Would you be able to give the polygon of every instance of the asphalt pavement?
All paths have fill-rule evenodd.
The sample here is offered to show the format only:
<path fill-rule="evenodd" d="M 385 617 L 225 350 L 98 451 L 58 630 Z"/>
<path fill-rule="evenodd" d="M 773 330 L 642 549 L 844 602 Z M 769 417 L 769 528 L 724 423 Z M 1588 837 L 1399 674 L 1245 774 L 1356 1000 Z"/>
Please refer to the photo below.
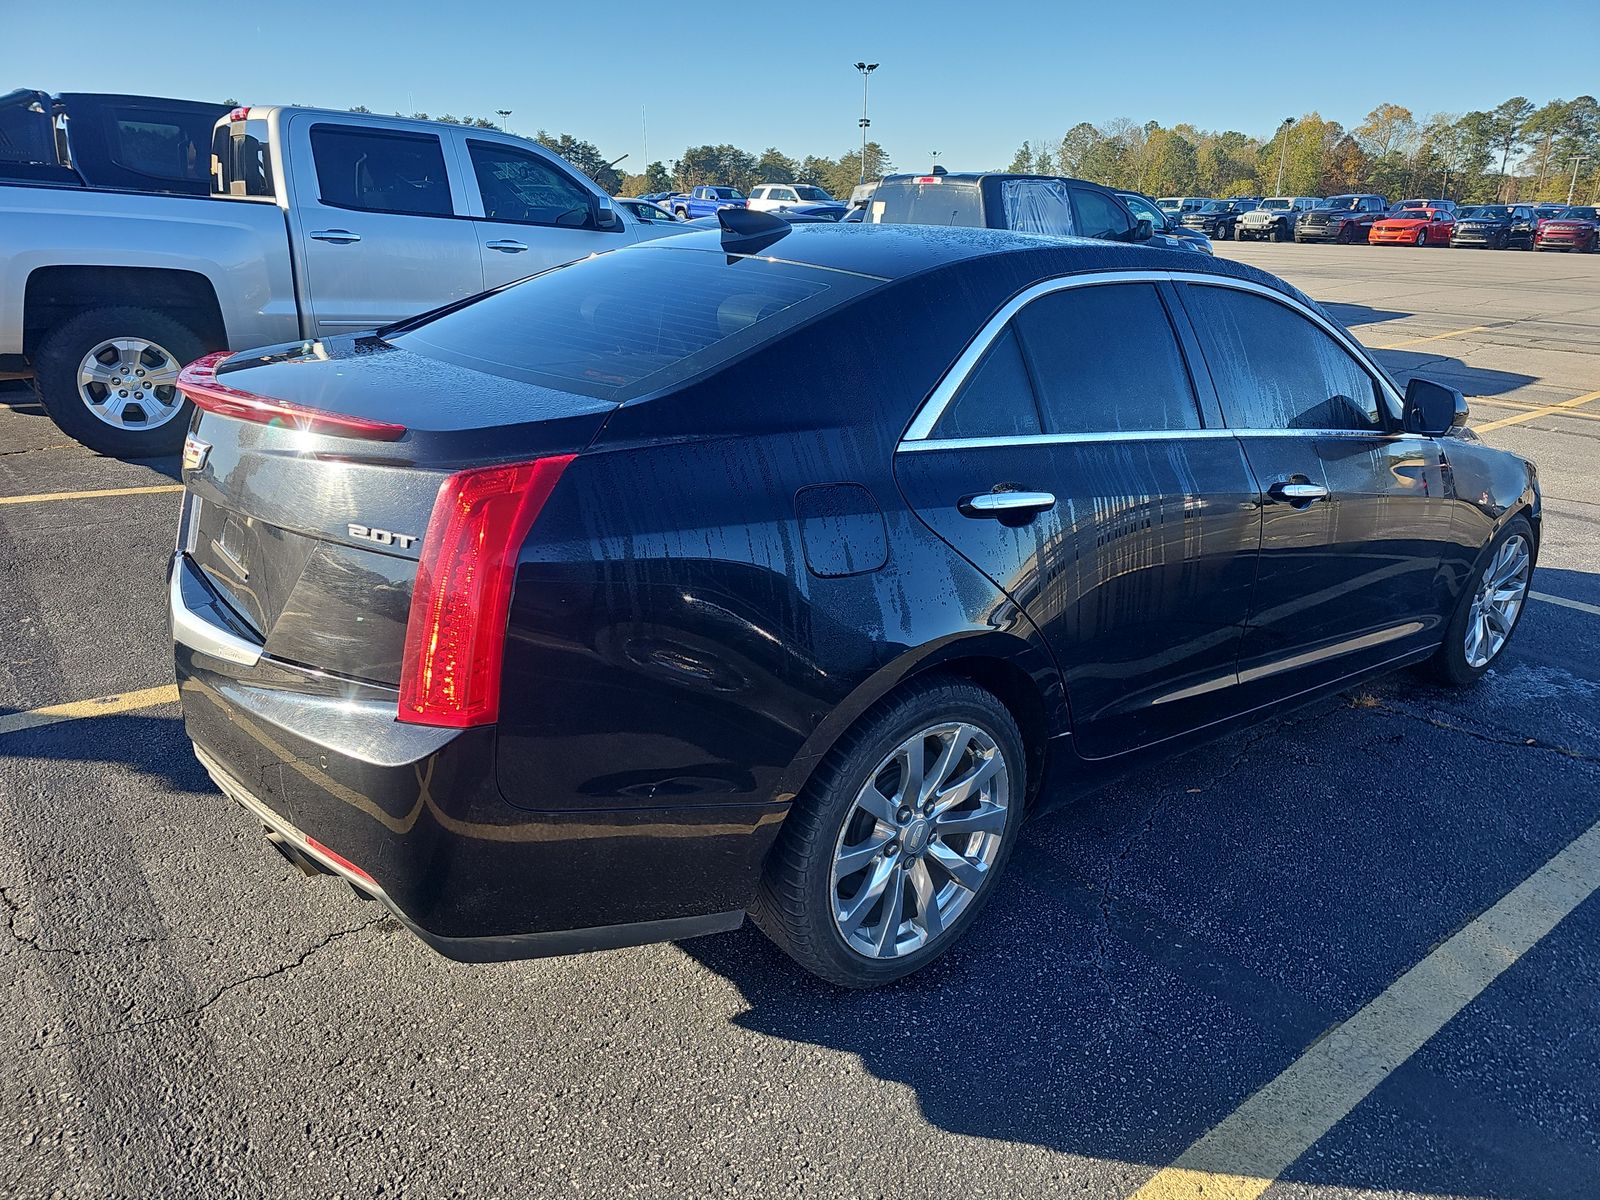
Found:
<path fill-rule="evenodd" d="M 0 387 L 0 916 L 0 1196 L 248 1196 L 1078 1196 L 1581 1198 L 1600 1194 L 1600 918 L 1591 830 L 1600 810 L 1600 256 L 1223 243 L 1322 300 L 1399 374 L 1424 373 L 1467 391 L 1483 438 L 1539 461 L 1547 514 L 1537 590 L 1513 647 L 1478 688 L 1455 694 L 1397 675 L 1130 776 L 1072 810 L 1032 823 L 993 904 L 967 941 L 927 973 L 883 993 L 843 993 L 804 976 L 751 929 L 698 941 L 519 964 L 468 967 L 439 959 L 334 878 L 304 878 L 264 845 L 259 827 L 217 793 L 192 756 L 173 702 L 162 576 L 177 513 L 176 465 L 97 458 L 58 433 L 20 384 Z"/>

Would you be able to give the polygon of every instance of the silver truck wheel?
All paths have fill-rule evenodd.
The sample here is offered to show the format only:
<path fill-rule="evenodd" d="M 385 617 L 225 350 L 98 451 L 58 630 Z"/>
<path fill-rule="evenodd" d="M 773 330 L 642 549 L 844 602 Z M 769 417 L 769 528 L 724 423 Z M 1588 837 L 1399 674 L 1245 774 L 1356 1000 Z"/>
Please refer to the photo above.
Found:
<path fill-rule="evenodd" d="M 115 429 L 138 431 L 154 430 L 176 417 L 182 409 L 182 399 L 175 386 L 182 366 L 168 349 L 153 341 L 137 337 L 105 339 L 82 356 L 77 373 L 80 398 L 90 413 Z"/>

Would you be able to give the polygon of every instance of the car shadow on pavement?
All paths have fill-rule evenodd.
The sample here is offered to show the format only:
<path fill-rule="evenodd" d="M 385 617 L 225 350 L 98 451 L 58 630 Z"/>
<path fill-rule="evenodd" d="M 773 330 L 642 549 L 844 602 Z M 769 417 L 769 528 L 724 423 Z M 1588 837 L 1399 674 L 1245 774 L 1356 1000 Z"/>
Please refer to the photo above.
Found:
<path fill-rule="evenodd" d="M 1345 327 L 1376 325 L 1391 321 L 1408 319 L 1416 314 L 1406 311 L 1380 309 L 1361 304 L 1340 302 L 1320 301 L 1320 307 Z"/>
<path fill-rule="evenodd" d="M 927 971 L 885 991 L 845 992 L 805 976 L 753 928 L 682 944 L 683 951 L 737 985 L 748 1006 L 733 1022 L 748 1031 L 852 1053 L 874 1077 L 913 1088 L 925 1119 L 948 1131 L 1153 1166 L 1164 1165 L 1455 930 L 1505 894 L 1600 815 L 1600 660 L 1561 678 L 1513 650 L 1475 690 L 1442 691 L 1408 672 L 1388 677 L 1129 776 L 1066 810 L 1030 823 L 991 905 L 961 944 Z M 1572 1179 L 1600 1177 L 1600 1148 L 1584 1129 L 1597 1115 L 1591 1088 L 1575 1101 L 1577 1128 L 1561 1128 L 1453 1078 L 1422 1070 L 1386 1087 L 1385 1104 L 1444 1149 L 1423 1161 L 1401 1152 L 1353 1166 L 1308 1159 L 1289 1176 L 1343 1186 L 1480 1196 L 1571 1195 Z M 1530 611 L 1522 645 L 1568 638 L 1566 610 Z M 1552 702 L 1580 714 L 1558 744 L 1540 742 Z"/>
<path fill-rule="evenodd" d="M 0 738 L 0 759 L 56 760 L 64 764 L 126 768 L 146 775 L 179 792 L 200 793 L 217 790 L 196 758 L 180 717 L 139 714 L 121 714 L 94 718 L 90 721 L 70 721 L 11 732 Z M 0 717 L 16 711 L 0 706 Z"/>
<path fill-rule="evenodd" d="M 1413 377 L 1421 377 L 1458 389 L 1467 397 L 1502 395 L 1539 382 L 1539 377 L 1513 372 L 1497 371 L 1469 365 L 1458 358 L 1430 352 L 1426 348 L 1414 350 L 1372 350 L 1373 357 L 1396 378 L 1402 387 Z"/>

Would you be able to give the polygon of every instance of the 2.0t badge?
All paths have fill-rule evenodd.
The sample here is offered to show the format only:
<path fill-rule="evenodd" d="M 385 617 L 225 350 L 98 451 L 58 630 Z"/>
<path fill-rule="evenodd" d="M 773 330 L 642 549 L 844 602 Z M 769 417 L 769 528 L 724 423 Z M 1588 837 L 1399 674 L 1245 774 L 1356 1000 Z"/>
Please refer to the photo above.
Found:
<path fill-rule="evenodd" d="M 379 545 L 410 549 L 418 540 L 415 535 L 397 533 L 352 522 L 347 525 L 347 531 L 351 537 L 369 541 Z"/>

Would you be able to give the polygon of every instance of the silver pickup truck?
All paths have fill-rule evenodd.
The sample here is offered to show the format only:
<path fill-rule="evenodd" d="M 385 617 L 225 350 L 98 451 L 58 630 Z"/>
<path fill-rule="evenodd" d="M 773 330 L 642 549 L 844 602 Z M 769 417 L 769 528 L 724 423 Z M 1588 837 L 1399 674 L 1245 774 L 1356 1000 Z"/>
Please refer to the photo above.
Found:
<path fill-rule="evenodd" d="M 277 344 L 376 327 L 582 257 L 677 231 L 672 225 L 648 225 L 613 207 L 608 197 L 570 164 L 533 143 L 495 131 L 404 119 L 291 107 L 236 108 L 215 125 L 211 150 L 211 196 L 184 196 L 0 181 L 0 373 L 31 374 L 46 409 L 64 431 L 100 452 L 133 458 L 175 452 L 184 437 L 188 408 L 174 386 L 181 366 L 211 350 Z"/>

